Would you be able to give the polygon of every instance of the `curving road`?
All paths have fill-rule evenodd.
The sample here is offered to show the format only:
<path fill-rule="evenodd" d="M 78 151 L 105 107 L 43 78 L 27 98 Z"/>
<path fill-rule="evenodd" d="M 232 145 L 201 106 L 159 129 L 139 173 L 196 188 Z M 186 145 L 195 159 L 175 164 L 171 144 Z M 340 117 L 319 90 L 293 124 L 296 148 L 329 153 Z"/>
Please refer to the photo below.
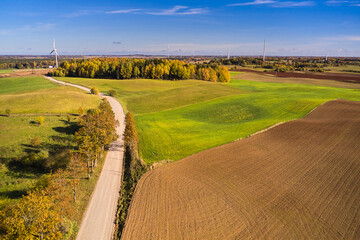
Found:
<path fill-rule="evenodd" d="M 107 98 L 115 114 L 115 118 L 119 121 L 119 125 L 116 129 L 119 137 L 116 141 L 112 143 L 107 154 L 103 168 L 85 213 L 83 217 L 76 240 L 100 240 L 112 239 L 115 228 L 115 220 L 119 194 L 121 187 L 121 181 L 122 173 L 124 148 L 123 137 L 125 126 L 125 117 L 123 109 L 120 103 L 112 97 L 101 94 L 99 95 Z M 66 83 L 67 86 L 71 86 L 90 92 L 90 89 L 82 86 Z M 65 85 L 65 83 L 54 79 L 50 77 L 44 77 L 51 81 L 60 84 Z"/>

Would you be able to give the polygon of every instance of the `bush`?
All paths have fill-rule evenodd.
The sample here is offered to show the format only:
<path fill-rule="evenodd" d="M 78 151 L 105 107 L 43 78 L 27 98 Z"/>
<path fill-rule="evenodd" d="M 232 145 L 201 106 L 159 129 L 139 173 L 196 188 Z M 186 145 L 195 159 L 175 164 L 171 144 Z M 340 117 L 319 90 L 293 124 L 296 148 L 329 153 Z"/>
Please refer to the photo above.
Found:
<path fill-rule="evenodd" d="M 70 125 L 71 120 L 71 116 L 69 115 L 67 115 L 67 121 Z"/>
<path fill-rule="evenodd" d="M 10 117 L 11 111 L 10 109 L 6 109 L 5 112 L 8 117 Z"/>
<path fill-rule="evenodd" d="M 79 107 L 78 112 L 80 115 L 81 116 L 85 113 L 84 109 L 81 107 Z"/>
<path fill-rule="evenodd" d="M 40 125 L 41 125 L 45 122 L 45 118 L 42 116 L 40 116 L 36 118 L 36 122 Z"/>
<path fill-rule="evenodd" d="M 90 90 L 91 94 L 98 95 L 99 95 L 99 90 L 95 87 L 94 87 Z"/>
<path fill-rule="evenodd" d="M 113 97 L 117 96 L 117 91 L 112 89 L 110 90 L 109 91 L 109 96 L 112 96 Z"/>
<path fill-rule="evenodd" d="M 39 138 L 38 137 L 34 137 L 36 138 L 31 139 L 30 143 L 33 148 L 38 148 L 39 147 L 41 143 Z"/>

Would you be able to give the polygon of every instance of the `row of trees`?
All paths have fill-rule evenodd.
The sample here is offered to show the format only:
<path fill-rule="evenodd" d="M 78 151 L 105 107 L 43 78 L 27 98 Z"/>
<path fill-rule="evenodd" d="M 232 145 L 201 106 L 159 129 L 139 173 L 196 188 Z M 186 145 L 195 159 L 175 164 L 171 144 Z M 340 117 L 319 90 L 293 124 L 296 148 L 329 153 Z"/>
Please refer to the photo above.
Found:
<path fill-rule="evenodd" d="M 115 118 L 114 114 L 109 103 L 105 98 L 100 105 L 98 109 L 88 111 L 87 114 L 82 116 L 79 124 L 81 127 L 75 135 L 78 146 L 80 152 L 84 157 L 86 162 L 86 166 L 88 178 L 90 178 L 90 176 L 97 164 L 98 159 L 102 156 L 106 147 L 111 143 L 116 140 L 118 136 L 116 132 L 116 126 L 118 123 Z"/>
<path fill-rule="evenodd" d="M 98 160 L 102 155 L 105 150 L 117 137 L 115 126 L 117 125 L 114 114 L 108 101 L 104 99 L 98 109 L 89 110 L 85 115 L 82 108 L 78 109 L 80 114 L 79 129 L 75 135 L 76 140 L 78 145 L 77 150 L 70 152 L 67 166 L 64 169 L 60 168 L 53 174 L 45 175 L 39 179 L 34 189 L 24 196 L 15 204 L 8 205 L 0 210 L 0 237 L 3 239 L 63 239 L 70 236 L 72 232 L 74 209 L 77 199 L 77 193 L 79 184 L 81 179 L 90 178 Z M 34 146 L 39 144 L 33 142 Z"/>
<path fill-rule="evenodd" d="M 61 64 L 59 68 L 48 74 L 55 76 L 60 76 L 96 78 L 126 79 L 139 78 L 174 80 L 195 79 L 218 82 L 230 82 L 230 76 L 227 68 L 216 65 L 198 64 L 192 64 L 177 60 L 157 59 L 136 59 L 114 58 L 93 58 L 95 59 L 83 60 L 78 60 L 66 61 Z"/>
<path fill-rule="evenodd" d="M 54 65 L 54 60 L 46 59 L 0 59 L 0 70 L 3 69 L 8 69 L 12 68 L 19 69 L 24 69 L 43 68 L 47 68 Z"/>

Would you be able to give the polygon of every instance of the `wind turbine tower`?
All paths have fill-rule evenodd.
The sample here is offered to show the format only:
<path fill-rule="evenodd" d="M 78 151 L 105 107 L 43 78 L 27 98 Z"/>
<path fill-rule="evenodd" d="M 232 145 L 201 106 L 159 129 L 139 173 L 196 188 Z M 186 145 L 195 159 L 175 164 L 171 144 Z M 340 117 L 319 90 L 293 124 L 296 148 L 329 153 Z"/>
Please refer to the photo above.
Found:
<path fill-rule="evenodd" d="M 228 48 L 228 52 L 227 59 L 230 59 L 230 48 Z"/>
<path fill-rule="evenodd" d="M 264 42 L 263 55 L 263 60 L 265 63 L 265 59 L 266 55 L 265 57 L 266 47 L 266 41 L 264 38 Z"/>
<path fill-rule="evenodd" d="M 55 67 L 58 68 L 58 55 L 57 50 L 55 46 L 55 40 L 54 38 L 53 45 L 53 49 L 50 53 L 50 56 L 53 52 L 55 55 L 56 63 Z"/>

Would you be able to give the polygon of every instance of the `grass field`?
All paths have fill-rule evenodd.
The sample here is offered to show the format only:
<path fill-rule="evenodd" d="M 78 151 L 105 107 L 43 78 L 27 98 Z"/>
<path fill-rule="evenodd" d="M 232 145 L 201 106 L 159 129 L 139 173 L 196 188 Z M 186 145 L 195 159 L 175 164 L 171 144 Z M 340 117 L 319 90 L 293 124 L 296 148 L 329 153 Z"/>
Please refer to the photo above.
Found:
<path fill-rule="evenodd" d="M 6 109 L 10 109 L 12 113 L 76 113 L 79 107 L 88 108 L 95 108 L 99 102 L 98 98 L 89 94 L 85 94 L 81 90 L 71 87 L 59 86 L 42 77 L 20 77 L 16 78 L 6 78 L 0 79 L 0 114 L 4 114 Z"/>
<path fill-rule="evenodd" d="M 60 79 L 84 85 L 90 87 L 95 86 L 104 92 L 115 88 L 118 92 L 117 98 L 125 105 L 126 109 L 134 113 L 138 130 L 140 134 L 140 145 L 141 155 L 148 164 L 163 160 L 177 160 L 203 150 L 230 142 L 246 136 L 280 122 L 296 119 L 304 116 L 315 107 L 326 101 L 340 98 L 360 101 L 360 91 L 356 89 L 337 88 L 296 84 L 258 82 L 233 79 L 230 84 L 223 84 L 192 80 L 186 81 L 132 80 L 108 80 L 72 78 L 60 78 Z"/>
<path fill-rule="evenodd" d="M 15 94 L 20 93 L 29 92 L 42 89 L 46 89 L 51 88 L 57 86 L 57 85 L 47 80 L 43 77 L 37 76 L 33 76 L 35 77 L 28 77 L 6 78 L 0 78 L 0 94 Z"/>
<path fill-rule="evenodd" d="M 334 72 L 336 73 L 337 72 L 343 73 L 344 72 L 349 72 L 360 73 L 360 66 L 356 65 L 344 65 L 346 66 L 332 67 L 325 67 L 326 72 L 327 71 Z"/>
<path fill-rule="evenodd" d="M 0 69 L 0 74 L 7 73 L 11 73 L 15 70 L 13 69 Z"/>
<path fill-rule="evenodd" d="M 10 109 L 11 113 L 10 117 L 0 115 L 0 200 L 5 202 L 13 199 L 17 199 L 27 192 L 42 174 L 29 171 L 20 171 L 8 168 L 7 164 L 11 161 L 25 155 L 30 146 L 31 139 L 38 138 L 46 150 L 53 151 L 63 147 L 71 147 L 75 145 L 73 130 L 66 122 L 67 118 L 66 115 L 70 113 L 76 113 L 80 106 L 85 109 L 96 108 L 100 101 L 98 97 L 87 94 L 74 88 L 68 87 L 58 86 L 41 77 L 21 77 L 17 78 L 6 78 L 0 79 L 0 114 L 4 113 L 6 109 Z M 41 115 L 45 117 L 45 122 L 41 127 L 36 122 L 36 118 Z M 71 116 L 73 123 L 77 117 Z"/>
<path fill-rule="evenodd" d="M 66 116 L 45 116 L 45 122 L 41 127 L 34 123 L 38 115 L 31 116 L 22 116 L 0 117 L 0 157 L 2 163 L 9 161 L 11 159 L 19 157 L 25 154 L 25 152 L 33 138 L 38 137 L 41 144 L 45 145 L 49 148 L 55 149 L 61 147 L 69 147 L 74 146 L 74 136 L 66 134 L 66 130 L 69 126 L 65 122 Z M 17 198 L 26 193 L 33 185 L 41 174 L 26 172 L 10 171 L 4 164 L 0 164 L 0 199 L 5 198 Z"/>
<path fill-rule="evenodd" d="M 357 144 L 360 139 L 360 102 L 339 100 L 328 102 L 316 109 L 305 118 L 282 124 L 264 132 L 245 139 L 200 152 L 181 160 L 155 169 L 145 174 L 139 182 L 136 188 L 121 239 L 222 239 L 226 240 L 245 239 L 359 239 L 360 221 L 360 149 Z"/>

